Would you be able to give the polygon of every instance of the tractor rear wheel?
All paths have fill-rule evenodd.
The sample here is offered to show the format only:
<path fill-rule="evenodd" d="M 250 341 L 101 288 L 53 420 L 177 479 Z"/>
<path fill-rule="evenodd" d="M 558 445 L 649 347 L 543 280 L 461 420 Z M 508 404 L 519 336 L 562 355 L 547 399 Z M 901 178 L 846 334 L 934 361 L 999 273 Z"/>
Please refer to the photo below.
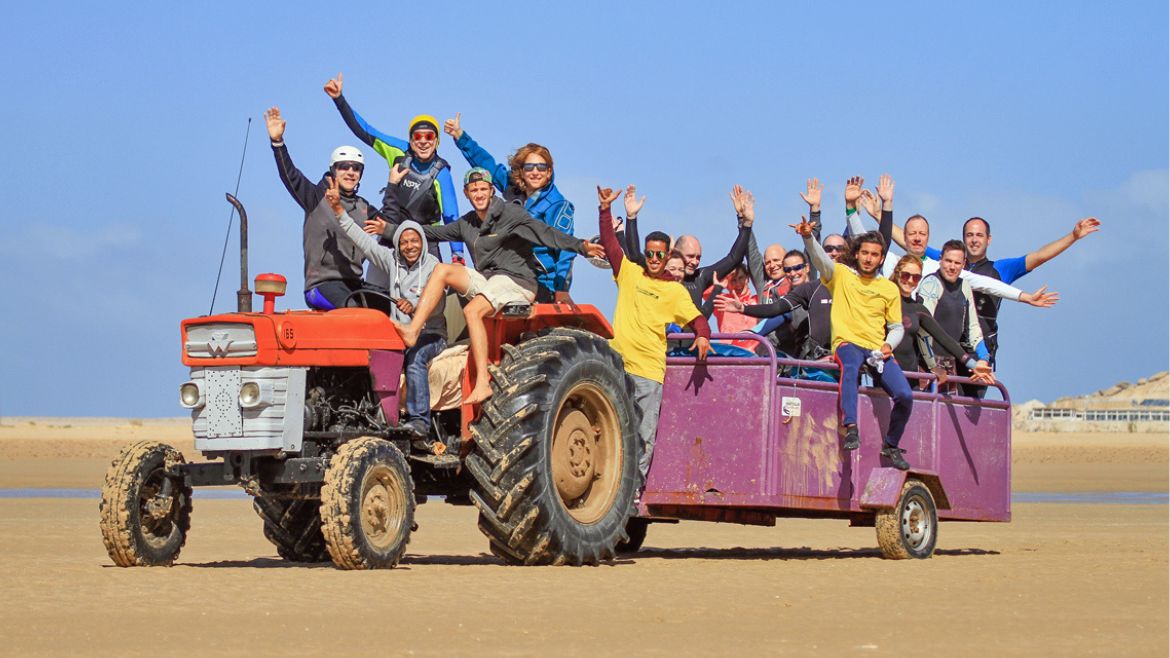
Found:
<path fill-rule="evenodd" d="M 322 529 L 328 552 L 337 568 L 353 570 L 395 567 L 404 553 L 414 524 L 413 518 L 415 503 L 412 480 L 406 460 L 400 450 L 387 440 L 370 437 L 363 437 L 344 443 L 330 460 L 321 494 L 321 512 Z"/>
<path fill-rule="evenodd" d="M 100 526 L 104 544 L 111 559 L 117 566 L 169 566 L 174 562 L 184 544 L 190 525 L 192 489 L 179 478 L 165 475 L 168 468 L 184 463 L 184 457 L 171 446 L 153 441 L 141 441 L 126 448 L 112 463 L 106 474 L 100 502 Z"/>
<path fill-rule="evenodd" d="M 625 531 L 641 481 L 638 463 L 640 448 L 637 431 L 640 415 L 633 402 L 633 383 L 624 372 L 622 360 L 599 335 L 580 330 L 559 327 L 546 335 L 504 348 L 505 356 L 498 367 L 491 368 L 493 396 L 483 405 L 481 418 L 470 427 L 475 447 L 464 463 L 476 481 L 471 496 L 480 513 L 479 527 L 489 539 L 493 553 L 511 564 L 593 564 L 614 558 L 616 544 L 629 539 Z"/>
<path fill-rule="evenodd" d="M 626 532 L 628 536 L 628 540 L 619 543 L 616 548 L 617 553 L 622 554 L 633 554 L 638 552 L 644 543 L 650 523 L 647 519 L 634 517 L 629 520 L 626 527 Z"/>
<path fill-rule="evenodd" d="M 288 499 L 269 494 L 258 496 L 254 499 L 254 508 L 264 523 L 264 536 L 275 546 L 279 556 L 287 561 L 316 563 L 328 561 L 330 557 L 327 551 L 321 527 L 320 499 Z"/>

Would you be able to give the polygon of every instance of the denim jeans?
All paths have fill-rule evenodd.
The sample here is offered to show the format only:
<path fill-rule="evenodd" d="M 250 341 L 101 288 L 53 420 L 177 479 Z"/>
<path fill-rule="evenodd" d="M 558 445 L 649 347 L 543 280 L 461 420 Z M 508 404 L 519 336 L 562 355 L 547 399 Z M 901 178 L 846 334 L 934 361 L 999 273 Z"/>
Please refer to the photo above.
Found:
<path fill-rule="evenodd" d="M 888 433 L 884 440 L 886 445 L 897 447 L 909 418 L 913 403 L 912 393 L 906 378 L 895 359 L 891 358 L 884 362 L 882 374 L 874 374 L 875 382 L 889 394 L 894 404 L 890 416 Z M 857 425 L 858 387 L 859 371 L 870 352 L 852 343 L 842 342 L 833 356 L 841 368 L 839 388 L 839 407 L 842 425 Z"/>
<path fill-rule="evenodd" d="M 404 357 L 404 367 L 407 391 L 406 396 L 406 413 L 404 421 L 422 420 L 429 428 L 430 422 L 430 401 L 428 375 L 428 365 L 446 346 L 446 338 L 440 334 L 423 332 L 415 346 L 406 350 Z"/>

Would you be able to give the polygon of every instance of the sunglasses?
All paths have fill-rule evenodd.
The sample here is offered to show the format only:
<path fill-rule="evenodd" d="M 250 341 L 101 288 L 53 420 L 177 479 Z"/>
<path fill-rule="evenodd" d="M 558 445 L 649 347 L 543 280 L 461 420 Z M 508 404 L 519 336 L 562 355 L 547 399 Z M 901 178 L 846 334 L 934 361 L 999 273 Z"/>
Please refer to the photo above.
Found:
<path fill-rule="evenodd" d="M 522 166 L 523 171 L 528 172 L 534 171 L 545 172 L 551 169 L 547 163 L 523 163 Z"/>
<path fill-rule="evenodd" d="M 666 251 L 645 249 L 644 254 L 647 260 L 653 259 L 658 260 L 662 260 L 666 257 L 667 253 Z"/>
<path fill-rule="evenodd" d="M 825 245 L 823 249 L 827 252 L 845 252 L 845 245 Z"/>
<path fill-rule="evenodd" d="M 802 263 L 797 265 L 791 266 L 786 266 L 782 268 L 785 273 L 789 273 L 802 271 L 806 266 L 806 264 Z"/>
<path fill-rule="evenodd" d="M 412 134 L 412 140 L 417 141 L 435 141 L 437 137 L 436 133 L 432 131 L 417 131 Z"/>
<path fill-rule="evenodd" d="M 360 173 L 365 168 L 362 164 L 354 162 L 340 162 L 335 165 L 335 169 L 338 171 L 348 171 L 352 170 Z"/>
<path fill-rule="evenodd" d="M 922 274 L 914 274 L 907 272 L 901 272 L 899 275 L 900 280 L 904 282 L 911 283 L 918 283 L 922 278 Z"/>

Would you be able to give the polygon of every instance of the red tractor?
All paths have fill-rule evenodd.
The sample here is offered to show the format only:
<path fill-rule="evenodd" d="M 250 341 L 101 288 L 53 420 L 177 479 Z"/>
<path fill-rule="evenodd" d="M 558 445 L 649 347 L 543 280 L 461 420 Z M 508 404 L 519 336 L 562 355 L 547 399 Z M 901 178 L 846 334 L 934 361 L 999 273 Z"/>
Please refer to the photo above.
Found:
<path fill-rule="evenodd" d="M 102 537 L 110 557 L 119 566 L 172 565 L 190 529 L 193 486 L 240 485 L 252 496 L 266 535 L 283 559 L 310 562 L 329 560 L 342 569 L 389 568 L 399 563 L 414 528 L 415 504 L 429 496 L 446 496 L 449 503 L 473 503 L 480 511 L 479 524 L 494 554 L 513 564 L 592 564 L 612 558 L 625 534 L 641 479 L 638 469 L 637 411 L 621 359 L 607 344 L 613 330 L 599 310 L 589 305 L 547 304 L 508 307 L 488 321 L 493 396 L 483 405 L 436 413 L 427 451 L 398 427 L 404 344 L 382 310 L 356 307 L 328 311 L 275 311 L 275 298 L 284 294 L 284 277 L 264 273 L 255 279 L 256 292 L 265 298 L 264 312 L 252 312 L 246 261 L 246 213 L 229 194 L 241 217 L 241 286 L 238 312 L 187 319 L 181 322 L 182 361 L 192 372 L 180 389 L 180 405 L 191 410 L 196 447 L 207 459 L 190 463 L 171 446 L 147 440 L 125 448 L 107 472 L 100 505 Z M 476 375 L 470 361 L 462 379 L 467 392 Z"/>

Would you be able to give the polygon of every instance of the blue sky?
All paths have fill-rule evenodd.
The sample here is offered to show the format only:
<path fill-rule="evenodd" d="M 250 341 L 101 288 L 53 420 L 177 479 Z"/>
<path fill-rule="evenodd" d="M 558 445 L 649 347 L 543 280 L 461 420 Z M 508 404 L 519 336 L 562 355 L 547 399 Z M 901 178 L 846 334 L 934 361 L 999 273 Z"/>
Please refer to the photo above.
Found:
<path fill-rule="evenodd" d="M 577 206 L 577 234 L 596 234 L 594 185 L 636 183 L 648 197 L 643 227 L 699 235 L 709 260 L 730 245 L 733 218 L 726 192 L 737 182 L 756 193 L 760 241 L 796 245 L 788 225 L 806 209 L 798 194 L 810 175 L 826 181 L 825 221 L 832 226 L 843 216 L 843 180 L 858 173 L 871 185 L 887 170 L 897 179 L 896 217 L 921 212 L 931 219 L 935 244 L 958 234 L 962 220 L 977 213 L 993 222 L 992 258 L 1020 255 L 1069 231 L 1079 217 L 1098 216 L 1104 229 L 1019 282 L 1029 290 L 1048 283 L 1063 302 L 1049 311 L 1004 304 L 999 373 L 1018 401 L 1086 392 L 1168 368 L 1168 10 L 1165 2 L 1051 5 L 994 2 L 958 7 L 933 3 L 597 3 L 525 5 L 529 13 L 493 4 L 346 3 L 343 14 L 317 2 L 254 7 L 238 3 L 101 5 L 100 12 L 57 3 L 14 5 L 0 31 L 0 50 L 8 64 L 0 113 L 1 173 L 9 199 L 0 213 L 6 305 L 0 325 L 0 415 L 174 416 L 185 371 L 180 362 L 179 320 L 207 312 L 229 210 L 222 196 L 234 186 L 247 117 L 254 118 L 240 193 L 251 219 L 251 272 L 282 271 L 296 292 L 301 280 L 300 212 L 278 180 L 263 126 L 262 109 L 278 103 L 287 117 L 290 153 L 308 176 L 319 176 L 333 147 L 354 141 L 320 87 L 335 72 L 344 70 L 347 98 L 376 127 L 400 135 L 413 114 L 462 115 L 464 128 L 500 159 L 528 140 L 551 147 L 561 189 Z M 612 313 L 614 288 L 603 271 L 578 263 L 573 296 Z M 234 305 L 232 243 L 216 310 Z M 374 199 L 386 173 L 384 163 L 370 165 L 363 193 Z M 448 140 L 439 149 L 460 176 L 467 165 Z"/>

